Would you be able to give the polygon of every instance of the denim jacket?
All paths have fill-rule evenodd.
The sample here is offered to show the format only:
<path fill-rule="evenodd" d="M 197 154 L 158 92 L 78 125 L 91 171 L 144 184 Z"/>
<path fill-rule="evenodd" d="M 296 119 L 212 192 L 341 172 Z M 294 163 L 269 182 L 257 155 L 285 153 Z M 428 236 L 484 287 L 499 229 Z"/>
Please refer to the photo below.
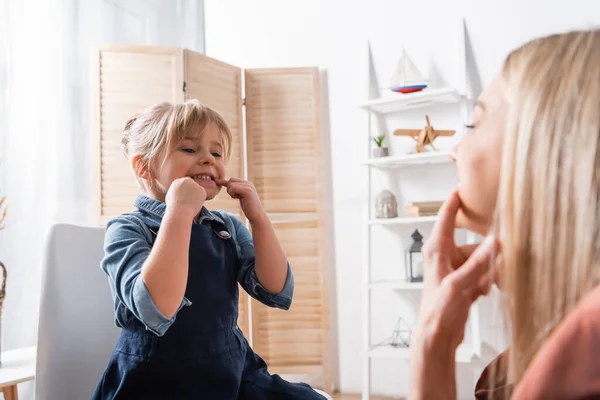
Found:
<path fill-rule="evenodd" d="M 166 209 L 166 203 L 144 196 L 138 196 L 134 203 L 136 210 L 131 213 L 118 216 L 107 223 L 104 246 L 105 255 L 101 263 L 102 270 L 108 275 L 111 292 L 114 300 L 116 326 L 123 327 L 132 315 L 141 321 L 149 331 L 161 337 L 175 321 L 177 313 L 169 319 L 159 311 L 141 277 L 141 268 L 150 253 L 156 234 L 150 227 L 160 225 Z M 265 305 L 286 310 L 290 307 L 294 289 L 294 280 L 289 264 L 284 289 L 278 294 L 269 293 L 259 282 L 255 270 L 255 252 L 251 234 L 245 226 L 231 214 L 221 211 L 210 211 L 203 206 L 198 223 L 210 224 L 212 220 L 226 225 L 236 243 L 237 257 L 236 275 L 239 283 L 248 294 Z M 183 307 L 193 304 L 184 297 L 178 311 Z"/>

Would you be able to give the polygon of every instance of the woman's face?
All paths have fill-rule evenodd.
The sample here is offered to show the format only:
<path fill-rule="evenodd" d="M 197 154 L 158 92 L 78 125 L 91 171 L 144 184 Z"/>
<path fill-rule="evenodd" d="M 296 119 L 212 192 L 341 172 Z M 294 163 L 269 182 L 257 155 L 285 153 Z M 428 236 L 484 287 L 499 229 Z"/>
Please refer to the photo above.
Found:
<path fill-rule="evenodd" d="M 499 184 L 503 142 L 508 108 L 505 97 L 505 90 L 502 78 L 498 76 L 483 92 L 474 106 L 473 121 L 473 127 L 454 149 L 452 155 L 457 165 L 459 182 L 459 194 L 462 204 L 457 220 L 457 225 L 482 235 L 486 235 L 490 228 L 496 203 Z"/>

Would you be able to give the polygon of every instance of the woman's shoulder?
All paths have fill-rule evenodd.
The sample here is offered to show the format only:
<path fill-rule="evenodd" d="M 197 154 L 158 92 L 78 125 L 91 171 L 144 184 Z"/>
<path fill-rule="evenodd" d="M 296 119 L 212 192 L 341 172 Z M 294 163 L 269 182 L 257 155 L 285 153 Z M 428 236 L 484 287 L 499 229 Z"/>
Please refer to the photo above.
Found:
<path fill-rule="evenodd" d="M 514 388 L 507 382 L 508 350 L 502 353 L 485 368 L 476 385 L 475 398 L 481 400 L 492 398 L 504 398 L 507 389 L 513 395 L 509 398 L 519 399 L 538 400 L 551 398 L 570 399 L 591 398 L 590 396 L 600 396 L 600 382 L 596 379 L 600 374 L 600 359 L 597 355 L 600 351 L 600 285 L 583 298 L 555 329 L 551 335 L 538 351 L 518 385 Z M 492 397 L 492 393 L 501 395 Z"/>
<path fill-rule="evenodd" d="M 600 374 L 600 324 L 600 286 L 597 286 L 581 300 L 556 328 L 548 339 L 540 349 L 530 364 L 520 383 L 515 389 L 515 398 L 540 399 L 553 398 L 570 399 L 591 398 L 590 396 L 600 396 L 600 382 L 597 378 Z"/>

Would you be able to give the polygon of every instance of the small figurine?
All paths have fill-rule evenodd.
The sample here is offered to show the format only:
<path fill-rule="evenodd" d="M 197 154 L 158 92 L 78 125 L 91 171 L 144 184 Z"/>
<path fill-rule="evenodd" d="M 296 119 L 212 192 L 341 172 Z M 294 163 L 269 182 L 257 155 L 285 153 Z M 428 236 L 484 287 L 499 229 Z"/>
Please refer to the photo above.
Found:
<path fill-rule="evenodd" d="M 393 193 L 388 190 L 383 190 L 376 196 L 375 207 L 375 217 L 379 219 L 391 218 L 395 218 L 398 216 L 397 207 L 397 201 Z"/>
<path fill-rule="evenodd" d="M 406 322 L 400 317 L 397 322 L 397 323 L 389 340 L 389 344 L 393 347 L 409 347 L 412 333 L 410 328 Z"/>
<path fill-rule="evenodd" d="M 403 49 L 401 58 L 398 63 L 391 79 L 390 86 L 391 90 L 398 93 L 407 94 L 421 91 L 427 87 L 427 79 L 425 79 L 412 60 L 409 58 L 404 49 Z"/>
<path fill-rule="evenodd" d="M 394 133 L 395 136 L 409 136 L 413 138 L 417 143 L 415 152 L 419 153 L 424 152 L 426 146 L 430 146 L 434 151 L 438 151 L 433 144 L 433 141 L 439 136 L 451 136 L 455 134 L 456 130 L 434 130 L 430 123 L 429 117 L 427 114 L 425 117 L 427 125 L 421 130 L 401 129 L 395 130 Z"/>

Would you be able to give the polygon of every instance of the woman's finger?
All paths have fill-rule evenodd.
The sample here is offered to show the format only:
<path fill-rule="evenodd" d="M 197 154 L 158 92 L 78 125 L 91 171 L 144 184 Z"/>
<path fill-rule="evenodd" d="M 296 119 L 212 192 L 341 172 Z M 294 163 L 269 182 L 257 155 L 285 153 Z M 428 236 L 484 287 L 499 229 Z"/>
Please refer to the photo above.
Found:
<path fill-rule="evenodd" d="M 494 261 L 499 249 L 499 243 L 497 239 L 493 237 L 487 237 L 477 248 L 462 266 L 453 272 L 447 277 L 452 279 L 457 289 L 461 291 L 477 287 L 481 278 L 490 274 L 490 263 Z"/>
<path fill-rule="evenodd" d="M 480 245 L 480 243 L 474 243 L 472 244 L 468 244 L 460 246 L 457 247 L 459 253 L 463 259 L 460 263 L 460 265 L 464 264 L 464 263 L 473 253 Z"/>
<path fill-rule="evenodd" d="M 453 239 L 455 227 L 456 216 L 460 207 L 460 199 L 458 193 L 458 189 L 453 190 L 448 198 L 443 204 L 438 214 L 438 220 L 433 228 L 430 238 L 452 237 Z"/>

